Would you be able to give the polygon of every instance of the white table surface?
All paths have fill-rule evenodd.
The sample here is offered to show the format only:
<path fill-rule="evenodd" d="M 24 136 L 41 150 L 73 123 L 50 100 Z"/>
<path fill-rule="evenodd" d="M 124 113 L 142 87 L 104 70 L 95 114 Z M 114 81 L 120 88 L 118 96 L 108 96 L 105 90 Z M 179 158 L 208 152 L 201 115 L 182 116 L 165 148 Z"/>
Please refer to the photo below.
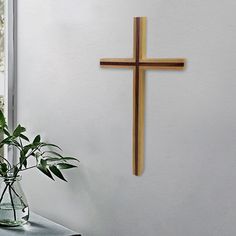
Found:
<path fill-rule="evenodd" d="M 36 214 L 31 212 L 30 217 L 29 223 L 28 223 L 23 226 L 19 227 L 0 227 L 0 236 L 16 236 L 20 235 L 29 236 L 42 236 L 40 235 L 47 236 L 79 236 L 81 235 L 64 227 Z"/>

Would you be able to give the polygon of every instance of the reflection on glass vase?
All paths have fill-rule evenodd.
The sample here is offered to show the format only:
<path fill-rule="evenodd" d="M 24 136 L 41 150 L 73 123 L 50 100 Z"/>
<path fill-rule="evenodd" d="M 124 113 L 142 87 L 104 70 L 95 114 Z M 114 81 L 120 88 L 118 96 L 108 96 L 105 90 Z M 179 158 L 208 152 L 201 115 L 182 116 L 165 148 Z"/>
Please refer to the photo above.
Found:
<path fill-rule="evenodd" d="M 29 217 L 29 210 L 27 201 L 23 191 L 19 182 L 21 179 L 20 175 L 16 177 L 0 177 L 1 184 L 0 187 L 0 225 L 9 226 L 17 226 L 25 224 L 28 221 Z"/>

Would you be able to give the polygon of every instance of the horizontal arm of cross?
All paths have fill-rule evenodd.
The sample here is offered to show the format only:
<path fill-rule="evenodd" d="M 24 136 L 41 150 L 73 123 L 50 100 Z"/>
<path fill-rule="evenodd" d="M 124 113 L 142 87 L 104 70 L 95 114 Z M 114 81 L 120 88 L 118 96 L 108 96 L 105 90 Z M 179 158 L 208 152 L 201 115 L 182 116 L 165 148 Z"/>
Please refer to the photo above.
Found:
<path fill-rule="evenodd" d="M 136 66 L 140 67 L 143 69 L 147 69 L 164 70 L 168 69 L 168 70 L 172 69 L 173 70 L 180 70 L 184 68 L 185 64 L 185 59 L 178 58 L 170 59 L 158 59 L 154 58 L 146 59 L 141 59 L 139 62 L 135 61 L 135 59 L 131 58 L 121 58 L 115 59 L 111 58 L 109 59 L 101 59 L 100 62 L 101 67 L 120 68 L 132 68 Z"/>
<path fill-rule="evenodd" d="M 105 59 L 101 59 L 100 62 L 101 67 L 113 67 L 118 68 L 131 67 L 135 66 L 135 60 L 132 58 L 103 58 Z"/>

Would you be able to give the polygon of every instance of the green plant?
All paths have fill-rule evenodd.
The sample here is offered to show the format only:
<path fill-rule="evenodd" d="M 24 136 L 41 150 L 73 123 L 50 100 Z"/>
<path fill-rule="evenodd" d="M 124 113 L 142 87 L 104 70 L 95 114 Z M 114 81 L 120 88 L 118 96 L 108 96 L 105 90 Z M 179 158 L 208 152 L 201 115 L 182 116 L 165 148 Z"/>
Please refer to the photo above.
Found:
<path fill-rule="evenodd" d="M 60 151 L 62 151 L 60 147 L 54 144 L 46 143 L 41 141 L 40 135 L 38 135 L 34 138 L 32 142 L 29 139 L 25 134 L 26 129 L 22 126 L 20 124 L 15 128 L 13 132 L 10 132 L 7 125 L 6 120 L 2 112 L 0 110 L 0 133 L 3 132 L 5 137 L 0 143 L 0 148 L 3 148 L 4 145 L 17 149 L 17 153 L 19 154 L 18 162 L 15 164 L 9 162 L 4 156 L 0 156 L 0 176 L 5 177 L 11 176 L 12 177 L 17 177 L 20 172 L 34 168 L 36 168 L 51 179 L 54 180 L 54 175 L 61 179 L 61 180 L 66 181 L 61 171 L 61 170 L 75 168 L 78 166 L 69 162 L 74 161 L 78 161 L 76 158 L 63 156 Z M 30 158 L 34 160 L 34 165 L 29 166 L 28 161 Z"/>
<path fill-rule="evenodd" d="M 19 124 L 13 131 L 10 131 L 8 127 L 2 111 L 0 109 L 0 137 L 3 137 L 0 143 L 0 148 L 6 146 L 15 149 L 18 156 L 16 163 L 11 163 L 2 155 L 0 155 L 0 177 L 3 177 L 5 187 L 1 188 L 0 205 L 1 214 L 5 215 L 7 211 L 7 214 L 6 218 L 1 219 L 0 224 L 9 225 L 18 225 L 28 220 L 28 206 L 26 200 L 23 195 L 16 190 L 14 186 L 17 181 L 17 179 L 21 172 L 31 169 L 36 168 L 48 177 L 53 180 L 55 176 L 66 182 L 61 170 L 67 169 L 76 168 L 77 164 L 71 164 L 71 162 L 77 162 L 77 158 L 63 156 L 61 153 L 61 149 L 59 146 L 41 141 L 40 135 L 37 135 L 32 141 L 25 135 L 26 129 Z M 12 209 L 14 218 L 10 219 L 8 215 L 8 209 Z M 17 212 L 20 206 L 21 213 Z M 8 201 L 4 200 L 4 196 Z"/>

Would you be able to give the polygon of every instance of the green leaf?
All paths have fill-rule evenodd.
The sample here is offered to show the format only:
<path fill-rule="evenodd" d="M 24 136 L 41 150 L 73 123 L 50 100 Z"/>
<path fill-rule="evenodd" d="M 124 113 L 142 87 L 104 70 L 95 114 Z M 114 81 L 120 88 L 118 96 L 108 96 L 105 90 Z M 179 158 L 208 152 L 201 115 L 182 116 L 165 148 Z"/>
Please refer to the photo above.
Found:
<path fill-rule="evenodd" d="M 47 176 L 53 180 L 54 180 L 54 179 L 49 170 L 48 169 L 44 169 L 40 164 L 38 167 L 37 165 L 37 169 L 38 169 Z"/>
<path fill-rule="evenodd" d="M 7 129 L 4 128 L 3 131 L 5 135 L 10 136 L 10 134 Z"/>
<path fill-rule="evenodd" d="M 2 128 L 6 127 L 6 121 L 4 115 L 2 111 L 0 111 L 0 129 L 4 129 Z"/>
<path fill-rule="evenodd" d="M 45 169 L 47 168 L 47 161 L 43 159 L 41 159 L 40 162 L 41 166 Z"/>
<path fill-rule="evenodd" d="M 21 136 L 19 135 L 27 130 L 19 124 L 15 130 L 13 132 L 13 136 L 16 137 Z"/>
<path fill-rule="evenodd" d="M 8 168 L 7 169 L 7 164 L 5 163 L 0 163 L 0 175 L 2 176 L 6 176 Z"/>
<path fill-rule="evenodd" d="M 79 160 L 73 157 L 63 157 L 60 159 L 64 160 L 68 161 L 66 160 L 71 160 L 81 162 Z"/>
<path fill-rule="evenodd" d="M 32 146 L 31 145 L 28 145 L 24 146 L 22 152 L 23 150 L 24 154 L 25 156 L 31 148 L 32 150 Z"/>
<path fill-rule="evenodd" d="M 57 166 L 59 169 L 66 169 L 77 168 L 77 166 L 66 163 L 58 163 Z"/>
<path fill-rule="evenodd" d="M 23 149 L 20 153 L 20 165 L 23 165 L 26 169 L 27 167 L 27 159 L 25 155 L 24 151 Z"/>
<path fill-rule="evenodd" d="M 79 163 L 79 160 L 75 158 L 71 157 L 63 157 L 59 158 L 57 157 L 53 157 L 47 156 L 46 161 L 51 162 L 55 162 L 64 161 L 65 164 L 68 160 L 78 161 Z"/>
<path fill-rule="evenodd" d="M 48 143 L 41 143 L 41 147 L 46 147 L 46 146 L 50 147 L 54 147 L 60 149 L 62 152 L 62 149 L 58 146 L 54 144 Z"/>
<path fill-rule="evenodd" d="M 29 144 L 25 146 L 24 145 L 24 149 L 26 149 L 30 150 L 31 148 L 31 150 L 35 149 L 38 145 L 39 144 Z"/>
<path fill-rule="evenodd" d="M 31 144 L 25 145 L 24 148 L 25 149 L 28 151 L 30 150 L 34 152 L 34 153 L 38 150 L 40 149 L 40 143 L 34 143 L 36 144 L 32 143 Z"/>
<path fill-rule="evenodd" d="M 17 147 L 21 147 L 21 146 L 19 142 L 15 140 L 11 140 L 12 145 L 16 146 Z"/>
<path fill-rule="evenodd" d="M 3 147 L 4 144 L 6 144 L 10 145 L 11 143 L 10 139 L 11 141 L 11 137 L 8 137 L 6 138 L 0 142 L 0 148 Z"/>
<path fill-rule="evenodd" d="M 24 148 L 30 150 L 32 148 L 32 144 L 27 144 L 29 145 L 25 145 Z"/>
<path fill-rule="evenodd" d="M 29 141 L 28 137 L 24 136 L 26 135 L 20 134 L 20 138 L 21 138 L 29 142 Z"/>
<path fill-rule="evenodd" d="M 60 154 L 56 152 L 52 151 L 46 151 L 43 153 L 49 153 L 54 154 L 54 155 L 62 158 L 63 156 Z"/>
<path fill-rule="evenodd" d="M 67 182 L 67 181 L 64 177 L 61 172 L 57 167 L 53 165 L 54 166 L 50 166 L 49 168 L 51 172 L 59 178 Z"/>
<path fill-rule="evenodd" d="M 33 141 L 33 144 L 37 144 L 40 143 L 41 138 L 40 135 L 37 135 Z"/>
<path fill-rule="evenodd" d="M 52 161 L 52 162 L 56 161 L 60 161 L 61 159 L 62 158 L 52 157 L 48 157 L 47 156 L 46 161 L 50 161 L 48 162 Z"/>

